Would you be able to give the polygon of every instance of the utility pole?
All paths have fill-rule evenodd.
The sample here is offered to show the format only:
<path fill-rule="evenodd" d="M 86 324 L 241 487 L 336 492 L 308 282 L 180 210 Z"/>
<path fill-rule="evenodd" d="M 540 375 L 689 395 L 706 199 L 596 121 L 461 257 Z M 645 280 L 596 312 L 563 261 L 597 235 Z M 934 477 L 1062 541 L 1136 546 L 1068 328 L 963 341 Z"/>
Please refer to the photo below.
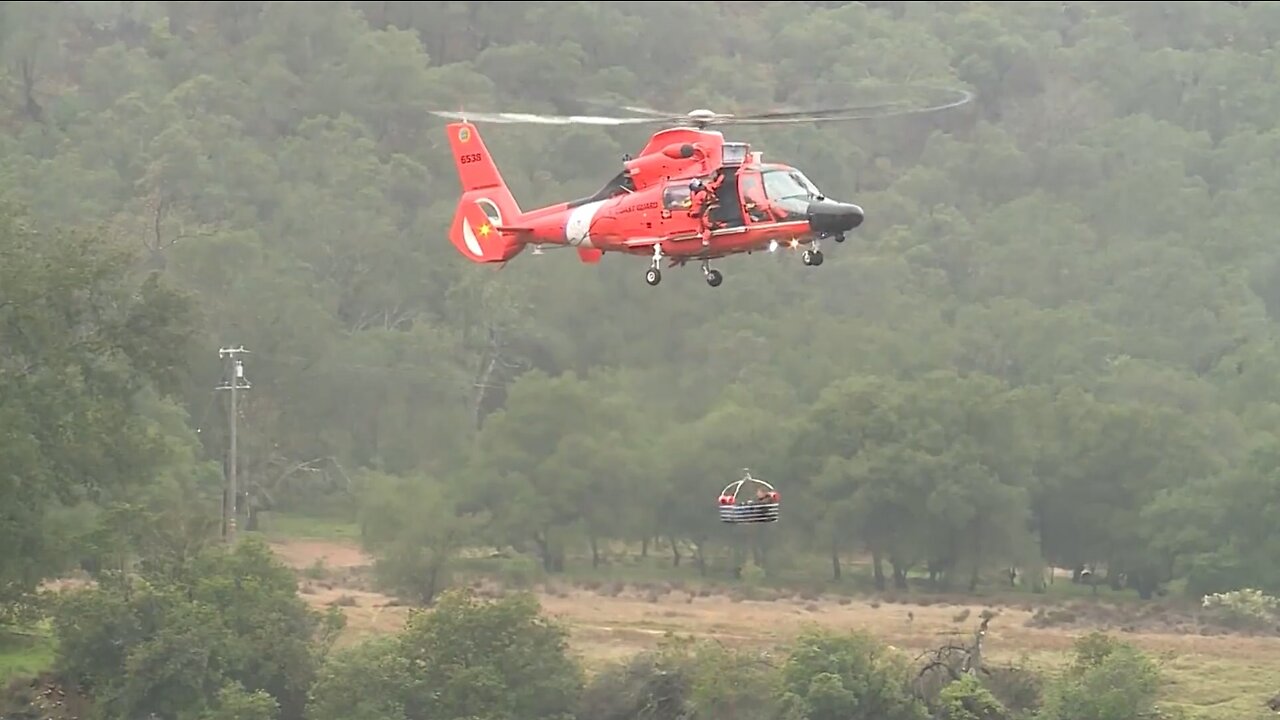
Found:
<path fill-rule="evenodd" d="M 229 391 L 228 417 L 229 421 L 229 452 L 227 462 L 227 493 L 223 508 L 223 518 L 224 538 L 228 544 L 234 543 L 238 516 L 237 449 L 237 420 L 238 414 L 237 391 L 250 389 L 251 385 L 244 376 L 243 361 L 238 356 L 250 352 L 241 347 L 219 349 L 219 357 L 228 362 L 223 382 L 217 389 Z"/>

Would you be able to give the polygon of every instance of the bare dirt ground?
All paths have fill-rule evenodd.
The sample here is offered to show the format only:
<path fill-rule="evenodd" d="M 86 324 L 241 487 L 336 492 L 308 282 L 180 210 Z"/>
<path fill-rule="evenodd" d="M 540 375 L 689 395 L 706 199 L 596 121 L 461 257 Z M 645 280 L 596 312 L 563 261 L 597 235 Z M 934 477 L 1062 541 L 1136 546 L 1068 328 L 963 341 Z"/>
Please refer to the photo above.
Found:
<path fill-rule="evenodd" d="M 368 557 L 356 547 L 330 541 L 300 540 L 290 540 L 271 543 L 271 547 L 286 563 L 295 568 L 302 569 L 308 568 L 318 562 L 329 568 L 346 568 L 366 566 L 369 562 Z"/>
<path fill-rule="evenodd" d="M 727 644 L 771 647 L 784 643 L 808 627 L 869 631 L 888 644 L 914 654 L 972 632 L 983 610 L 995 612 L 986 640 L 986 656 L 997 662 L 1024 660 L 1046 669 L 1059 663 L 1076 638 L 1092 629 L 1108 630 L 1155 655 L 1164 665 L 1168 693 L 1198 717 L 1239 717 L 1238 712 L 1250 713 L 1280 687 L 1280 638 L 1211 633 L 1179 621 L 1146 622 L 1078 610 L 1075 620 L 1047 627 L 1033 619 L 1037 609 L 1030 604 L 1015 607 L 958 602 L 921 605 L 842 597 L 810 599 L 793 596 L 766 601 L 735 599 L 701 590 L 668 590 L 612 584 L 592 590 L 561 584 L 536 589 L 544 611 L 569 627 L 572 650 L 590 667 L 655 646 L 667 633 L 717 639 Z M 285 562 L 303 571 L 320 558 L 335 571 L 324 579 L 304 579 L 302 592 L 316 606 L 340 605 L 347 616 L 349 626 L 339 644 L 346 645 L 373 634 L 396 631 L 410 611 L 385 595 L 355 588 L 361 583 L 344 583 L 343 576 L 368 562 L 357 549 L 338 543 L 312 540 L 278 542 L 273 545 Z"/>

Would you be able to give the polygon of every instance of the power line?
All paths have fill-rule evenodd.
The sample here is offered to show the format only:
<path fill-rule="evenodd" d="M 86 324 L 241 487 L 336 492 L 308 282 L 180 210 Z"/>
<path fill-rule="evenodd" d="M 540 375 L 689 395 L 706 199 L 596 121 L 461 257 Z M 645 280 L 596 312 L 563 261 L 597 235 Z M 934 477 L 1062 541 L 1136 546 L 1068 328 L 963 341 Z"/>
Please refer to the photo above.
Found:
<path fill-rule="evenodd" d="M 218 356 L 227 362 L 224 380 L 216 389 L 229 391 L 228 415 L 229 421 L 229 448 L 227 460 L 227 488 L 223 506 L 223 526 L 224 538 L 228 544 L 234 543 L 238 516 L 239 496 L 237 477 L 237 445 L 238 391 L 251 389 L 251 385 L 245 377 L 243 361 L 238 357 L 249 352 L 242 347 L 221 348 Z"/>

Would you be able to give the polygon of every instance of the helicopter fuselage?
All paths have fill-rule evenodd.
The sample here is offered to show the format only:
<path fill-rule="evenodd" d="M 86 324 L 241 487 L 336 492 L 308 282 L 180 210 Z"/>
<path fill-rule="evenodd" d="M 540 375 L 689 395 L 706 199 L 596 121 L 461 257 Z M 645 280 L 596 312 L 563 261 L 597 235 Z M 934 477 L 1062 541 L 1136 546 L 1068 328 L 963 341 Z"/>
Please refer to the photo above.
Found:
<path fill-rule="evenodd" d="M 569 246 L 577 249 L 583 262 L 597 262 L 605 252 L 652 256 L 653 261 L 647 281 L 657 285 L 653 271 L 664 256 L 674 265 L 700 259 L 711 281 L 706 261 L 731 255 L 805 246 L 805 264 L 820 265 L 823 259 L 816 243 L 828 237 L 838 241 L 864 221 L 860 206 L 828 200 L 797 168 L 766 162 L 745 143 L 725 142 L 720 132 L 689 128 L 672 128 L 655 133 L 637 157 L 624 161 L 624 170 L 593 196 L 523 212 L 515 205 L 472 124 L 454 123 L 448 126 L 464 188 L 463 203 L 477 203 L 481 212 L 460 208 L 451 236 L 459 250 L 476 262 L 507 262 L 526 247 Z M 700 184 L 714 189 L 700 198 L 697 189 Z"/>

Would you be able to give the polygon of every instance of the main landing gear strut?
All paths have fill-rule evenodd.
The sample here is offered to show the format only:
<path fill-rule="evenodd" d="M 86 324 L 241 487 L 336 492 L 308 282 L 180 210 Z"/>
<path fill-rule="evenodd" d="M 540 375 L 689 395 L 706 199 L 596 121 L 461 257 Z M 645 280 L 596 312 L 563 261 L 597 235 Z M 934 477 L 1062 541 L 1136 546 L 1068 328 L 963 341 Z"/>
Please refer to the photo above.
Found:
<path fill-rule="evenodd" d="M 661 281 L 662 277 L 660 266 L 663 257 L 660 246 L 655 245 L 650 267 L 645 274 L 646 283 L 652 286 L 657 286 Z M 710 268 L 709 260 L 703 259 L 701 266 L 706 281 L 710 287 L 719 287 L 723 281 L 723 274 L 718 270 Z"/>
<path fill-rule="evenodd" d="M 811 241 L 810 247 L 802 251 L 801 258 L 805 266 L 816 267 L 821 266 L 825 259 L 820 247 L 820 239 L 816 238 Z M 661 281 L 661 276 L 660 264 L 663 258 L 660 245 L 655 245 L 650 267 L 646 273 L 646 282 L 651 286 L 657 286 Z M 718 270 L 710 268 L 708 259 L 704 259 L 701 264 L 702 270 L 707 283 L 711 288 L 719 287 L 723 281 L 723 274 Z M 845 237 L 841 235 L 829 236 L 837 243 L 844 241 Z"/>
<path fill-rule="evenodd" d="M 708 285 L 714 288 L 720 286 L 723 280 L 723 277 L 720 271 L 709 268 L 709 261 L 704 259 L 702 262 L 702 270 Z"/>
<path fill-rule="evenodd" d="M 662 258 L 662 254 L 660 244 L 655 244 L 654 249 L 654 253 L 651 262 L 651 267 L 646 273 L 646 282 L 651 286 L 657 286 L 661 281 L 661 272 L 659 268 Z"/>

